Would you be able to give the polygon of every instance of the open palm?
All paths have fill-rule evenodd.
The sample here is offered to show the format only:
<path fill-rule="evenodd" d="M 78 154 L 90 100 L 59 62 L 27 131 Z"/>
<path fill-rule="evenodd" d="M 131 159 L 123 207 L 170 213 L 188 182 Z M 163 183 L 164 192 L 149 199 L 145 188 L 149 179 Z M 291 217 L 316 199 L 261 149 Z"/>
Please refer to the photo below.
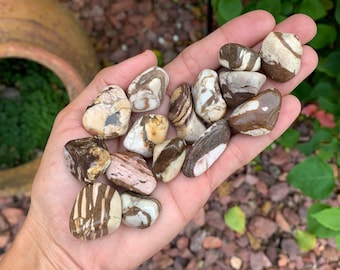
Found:
<path fill-rule="evenodd" d="M 281 84 L 269 80 L 264 87 L 278 87 L 283 97 L 280 115 L 274 130 L 268 135 L 254 138 L 243 135 L 237 135 L 232 138 L 226 150 L 214 165 L 203 175 L 190 179 L 181 174 L 170 183 L 159 183 L 152 196 L 158 199 L 162 205 L 162 212 L 156 223 L 147 229 L 133 229 L 123 225 L 111 235 L 91 241 L 85 241 L 74 238 L 69 231 L 69 217 L 75 198 L 83 185 L 74 178 L 66 167 L 63 155 L 63 147 L 69 140 L 90 136 L 81 125 L 82 116 L 87 106 L 97 95 L 102 88 L 109 84 L 116 84 L 125 89 L 138 74 L 157 63 L 157 59 L 151 51 L 147 51 L 112 67 L 106 68 L 100 72 L 88 87 L 58 115 L 32 188 L 30 211 L 25 222 L 12 247 L 0 264 L 5 265 L 9 262 L 12 268 L 40 264 L 41 268 L 80 269 L 133 269 L 159 250 L 175 237 L 207 201 L 212 191 L 237 169 L 251 160 L 286 130 L 300 112 L 300 103 L 295 97 L 288 94 L 313 71 L 317 63 L 316 53 L 309 46 L 304 46 L 301 69 L 297 76 L 288 82 Z M 255 11 L 242 16 L 226 24 L 204 39 L 188 47 L 173 61 L 164 67 L 170 77 L 170 82 L 165 100 L 157 112 L 167 115 L 169 96 L 178 85 L 185 82 L 192 83 L 202 69 L 207 68 L 218 69 L 218 50 L 223 44 L 232 42 L 259 49 L 259 44 L 269 32 L 274 30 L 296 34 L 303 43 L 307 43 L 315 34 L 315 23 L 305 15 L 295 15 L 276 26 L 272 16 L 265 11 Z M 122 149 L 121 138 L 109 141 L 110 152 Z"/>

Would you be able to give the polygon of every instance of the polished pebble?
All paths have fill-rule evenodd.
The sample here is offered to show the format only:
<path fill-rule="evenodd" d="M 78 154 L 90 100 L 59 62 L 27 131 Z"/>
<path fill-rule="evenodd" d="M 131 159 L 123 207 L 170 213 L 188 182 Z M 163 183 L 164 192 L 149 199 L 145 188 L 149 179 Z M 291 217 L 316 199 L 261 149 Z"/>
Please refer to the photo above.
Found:
<path fill-rule="evenodd" d="M 111 162 L 110 155 L 106 145 L 102 139 L 95 137 L 87 137 L 85 138 L 72 140 L 66 143 L 64 147 L 64 156 L 66 163 L 71 172 L 79 181 L 87 183 L 93 183 L 99 176 L 103 174 Z"/>
<path fill-rule="evenodd" d="M 207 171 L 222 154 L 226 148 L 229 142 L 230 138 L 230 131 L 229 126 L 226 119 L 223 118 L 211 125 L 198 139 L 187 152 L 187 155 L 182 168 L 182 171 L 185 176 L 192 177 L 196 177 L 202 174 Z"/>
<path fill-rule="evenodd" d="M 261 59 L 258 53 L 251 49 L 245 46 L 239 44 L 233 43 L 229 43 L 224 45 L 220 48 L 219 55 L 219 61 L 222 66 L 227 68 L 231 70 L 242 71 L 256 71 L 260 70 L 261 66 Z"/>
<path fill-rule="evenodd" d="M 122 205 L 122 222 L 126 225 L 130 227 L 144 229 L 150 227 L 158 218 L 161 211 L 161 203 L 157 199 L 146 196 L 140 196 L 125 192 L 121 195 Z"/>
<path fill-rule="evenodd" d="M 88 106 L 83 116 L 82 121 L 84 128 L 93 135 L 106 139 L 116 138 L 117 137 L 125 134 L 128 130 L 131 112 L 131 105 L 123 89 L 116 85 L 111 85 L 106 87 L 105 87 L 92 103 Z"/>
<path fill-rule="evenodd" d="M 258 72 L 242 71 L 221 71 L 219 74 L 219 80 L 223 97 L 226 101 L 227 105 L 231 107 L 235 107 L 258 94 L 259 91 L 266 81 L 266 76 L 263 74 Z"/>
<path fill-rule="evenodd" d="M 109 181 L 110 181 L 116 185 L 124 188 L 124 189 L 132 191 L 140 194 L 147 195 L 151 194 L 156 187 L 157 182 L 154 176 L 148 166 L 144 158 L 140 155 L 135 153 L 129 152 L 118 152 L 111 155 L 111 164 L 106 171 L 106 175 Z"/>
<path fill-rule="evenodd" d="M 165 141 L 162 143 L 155 146 L 153 156 L 152 172 L 157 179 L 164 182 L 168 182 L 174 179 L 178 174 L 181 170 L 186 154 L 186 145 L 185 140 L 178 138 L 173 139 Z"/>
<path fill-rule="evenodd" d="M 121 224 L 122 216 L 122 208 L 121 199 L 118 191 L 111 187 L 102 183 L 95 183 L 92 185 L 87 185 L 81 190 L 76 198 L 75 202 L 70 215 L 69 227 L 71 232 L 74 237 L 85 240 L 91 240 L 99 238 L 109 234 L 117 230 Z"/>
<path fill-rule="evenodd" d="M 273 88 L 261 92 L 256 96 L 235 108 L 229 118 L 229 123 L 232 128 L 241 133 L 253 136 L 259 136 L 268 134 L 274 127 L 277 121 L 279 114 L 281 106 L 281 94 L 277 89 Z"/>
<path fill-rule="evenodd" d="M 303 51 L 301 43 L 298 37 L 292 33 L 270 32 L 267 37 L 263 40 L 261 48 L 260 53 L 262 60 L 262 67 L 265 73 L 271 78 L 277 81 L 281 82 L 285 82 L 289 80 L 295 76 L 299 72 L 301 64 L 301 59 Z"/>
<path fill-rule="evenodd" d="M 160 67 L 155 66 L 148 69 L 136 77 L 129 86 L 127 91 L 129 99 L 132 105 L 132 112 L 142 112 L 149 111 L 155 109 L 159 107 L 164 97 L 169 81 L 169 77 L 167 73 Z"/>
<path fill-rule="evenodd" d="M 155 145 L 163 142 L 166 138 L 169 126 L 169 121 L 165 116 L 158 114 L 145 114 L 137 119 L 132 126 L 126 136 L 123 143 L 125 148 L 129 151 L 138 153 L 147 158 L 152 156 Z"/>
<path fill-rule="evenodd" d="M 177 133 L 177 137 L 182 138 L 189 143 L 193 143 L 206 129 L 204 124 L 198 117 L 193 107 L 191 92 L 191 88 L 189 84 L 185 83 L 176 88 L 171 97 L 168 118 L 175 128 Z"/>
<path fill-rule="evenodd" d="M 218 80 L 218 75 L 216 71 L 209 69 L 205 69 L 200 72 L 197 79 L 192 88 L 192 94 L 195 112 L 207 123 L 210 124 L 222 118 L 226 113 L 227 106 L 225 101 L 222 96 L 219 85 Z"/>

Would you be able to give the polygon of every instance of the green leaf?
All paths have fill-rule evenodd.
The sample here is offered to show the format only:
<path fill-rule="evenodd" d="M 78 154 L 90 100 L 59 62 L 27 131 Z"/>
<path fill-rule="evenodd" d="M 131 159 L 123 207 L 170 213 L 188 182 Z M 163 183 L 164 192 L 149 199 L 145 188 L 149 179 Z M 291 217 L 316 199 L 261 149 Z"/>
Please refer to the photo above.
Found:
<path fill-rule="evenodd" d="M 303 230 L 297 230 L 295 235 L 295 239 L 299 247 L 303 252 L 307 252 L 314 248 L 316 245 L 316 236 L 310 233 L 302 231 Z"/>
<path fill-rule="evenodd" d="M 334 188 L 335 184 L 334 179 L 333 170 L 331 166 L 323 161 L 318 157 L 307 157 L 303 162 L 302 162 L 297 165 L 288 173 L 287 178 L 288 182 L 296 188 L 300 189 L 305 195 L 309 196 L 314 199 L 319 200 L 327 198 L 330 194 Z"/>
<path fill-rule="evenodd" d="M 328 54 L 328 56 L 324 59 L 320 60 L 317 70 L 325 73 L 329 76 L 332 77 L 336 77 L 339 75 L 340 71 L 340 51 L 335 51 Z"/>
<path fill-rule="evenodd" d="M 216 11 L 219 17 L 219 24 L 222 24 L 240 15 L 242 12 L 243 7 L 242 4 L 241 0 L 219 0 L 217 6 L 216 4 L 214 5 L 218 7 Z"/>
<path fill-rule="evenodd" d="M 326 16 L 327 14 L 327 13 L 323 5 L 317 0 L 303 0 L 298 9 L 299 14 L 300 13 L 303 13 L 309 15 L 312 19 L 317 20 Z"/>
<path fill-rule="evenodd" d="M 313 135 L 309 142 L 299 144 L 298 146 L 297 144 L 297 149 L 306 155 L 309 155 L 316 151 L 318 149 L 319 149 L 321 144 L 327 142 L 331 141 L 331 140 L 333 137 L 333 135 L 328 131 L 324 129 L 320 129 Z"/>
<path fill-rule="evenodd" d="M 331 207 L 333 208 L 329 208 L 325 209 L 313 214 L 313 217 L 321 224 L 325 227 L 331 230 L 338 232 L 340 232 L 340 208 L 339 208 Z"/>
<path fill-rule="evenodd" d="M 315 203 L 311 206 L 310 206 L 307 212 L 307 231 L 317 236 L 318 237 L 325 238 L 329 238 L 334 237 L 339 233 L 334 231 L 327 228 L 320 223 L 318 221 L 313 215 L 325 209 L 329 209 L 331 206 L 326 204 L 316 203 Z"/>
<path fill-rule="evenodd" d="M 326 47 L 332 44 L 336 39 L 337 33 L 336 29 L 332 26 L 325 24 L 320 24 L 322 23 L 318 24 L 317 25 L 317 33 L 313 40 L 309 43 L 314 49 L 321 49 Z"/>
<path fill-rule="evenodd" d="M 335 15 L 334 14 L 336 22 L 340 25 L 340 0 L 337 0 L 336 2 Z"/>
<path fill-rule="evenodd" d="M 256 9 L 261 9 L 265 10 L 269 12 L 277 19 L 279 18 L 281 11 L 281 1 L 279 0 L 259 0 L 257 4 L 256 5 Z"/>
<path fill-rule="evenodd" d="M 290 128 L 285 131 L 277 140 L 278 143 L 283 147 L 287 148 L 291 148 L 294 146 L 295 146 L 299 139 L 300 135 L 300 134 L 296 129 Z"/>
<path fill-rule="evenodd" d="M 246 215 L 245 214 L 240 207 L 236 206 L 235 206 L 231 208 L 224 214 L 224 220 L 227 226 L 228 226 L 233 230 L 239 233 L 241 233 L 243 234 L 245 230 L 246 219 Z"/>

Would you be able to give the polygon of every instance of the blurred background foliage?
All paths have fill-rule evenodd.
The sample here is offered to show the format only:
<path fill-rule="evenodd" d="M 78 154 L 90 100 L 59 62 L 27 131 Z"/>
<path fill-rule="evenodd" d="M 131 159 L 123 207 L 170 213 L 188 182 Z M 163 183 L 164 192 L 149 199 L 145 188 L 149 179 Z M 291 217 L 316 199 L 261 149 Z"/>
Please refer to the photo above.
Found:
<path fill-rule="evenodd" d="M 319 62 L 315 71 L 294 90 L 293 94 L 299 98 L 302 104 L 302 113 L 293 125 L 274 143 L 283 147 L 288 151 L 294 147 L 305 155 L 306 159 L 294 167 L 287 176 L 287 181 L 296 188 L 300 189 L 303 194 L 312 198 L 315 202 L 308 211 L 307 224 L 307 230 L 303 232 L 299 230 L 295 238 L 304 252 L 310 249 L 316 244 L 314 237 L 332 237 L 336 239 L 337 245 L 340 250 L 340 208 L 328 205 L 326 199 L 339 191 L 340 141 L 340 38 L 340 0 L 335 1 L 327 0 L 263 0 L 256 1 L 226 0 L 212 0 L 211 4 L 216 21 L 220 25 L 244 13 L 257 9 L 267 10 L 273 15 L 278 23 L 291 15 L 298 13 L 308 14 L 317 24 L 317 36 L 307 44 L 311 46 L 318 52 Z M 312 239 L 308 241 L 299 241 L 303 239 Z"/>

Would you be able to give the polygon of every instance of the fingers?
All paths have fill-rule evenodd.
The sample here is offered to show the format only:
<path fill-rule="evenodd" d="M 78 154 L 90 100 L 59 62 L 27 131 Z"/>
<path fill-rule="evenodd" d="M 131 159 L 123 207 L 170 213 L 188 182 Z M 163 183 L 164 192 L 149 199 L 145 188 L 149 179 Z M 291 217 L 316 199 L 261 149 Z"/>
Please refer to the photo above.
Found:
<path fill-rule="evenodd" d="M 264 11 L 254 11 L 239 17 L 227 23 L 200 41 L 195 43 L 188 47 L 181 53 L 172 62 L 165 66 L 165 70 L 169 73 L 170 78 L 168 94 L 170 95 L 175 88 L 182 83 L 186 82 L 191 84 L 201 70 L 205 68 L 217 69 L 219 65 L 218 60 L 218 52 L 221 46 L 226 43 L 239 43 L 251 47 L 260 42 L 275 26 L 274 18 L 268 13 Z"/>

